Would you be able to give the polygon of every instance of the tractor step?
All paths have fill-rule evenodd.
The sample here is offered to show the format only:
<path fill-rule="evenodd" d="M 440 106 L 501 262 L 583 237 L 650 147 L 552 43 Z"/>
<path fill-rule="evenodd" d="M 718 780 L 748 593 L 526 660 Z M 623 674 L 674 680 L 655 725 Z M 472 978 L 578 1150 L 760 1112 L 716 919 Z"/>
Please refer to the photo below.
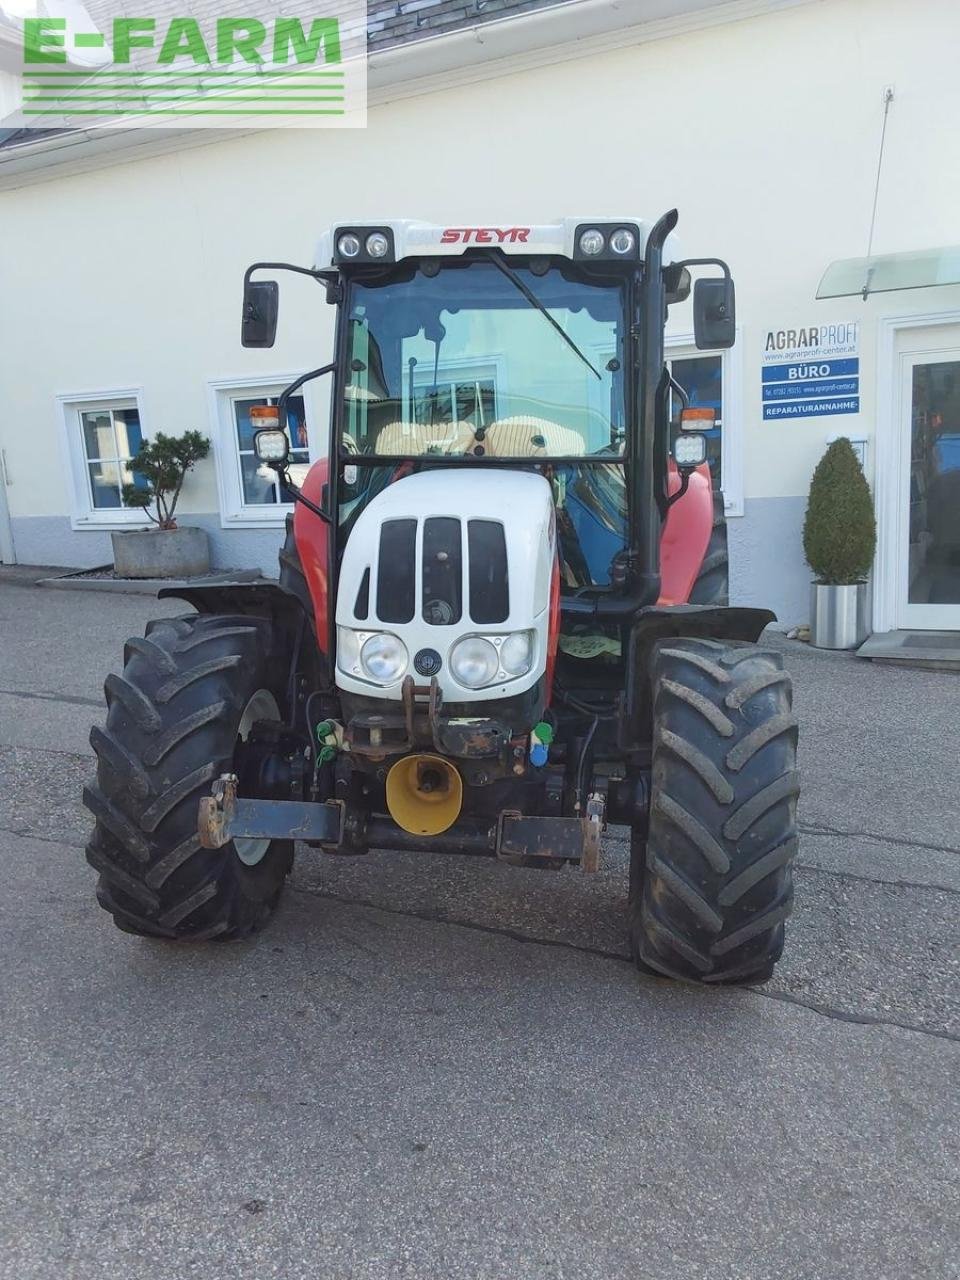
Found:
<path fill-rule="evenodd" d="M 211 796 L 201 798 L 199 809 L 199 839 L 204 848 L 221 848 L 233 839 L 301 840 L 324 847 L 328 852 L 363 853 L 370 847 L 400 850 L 490 856 L 512 864 L 539 867 L 559 867 L 566 863 L 577 863 L 586 872 L 599 870 L 600 837 L 604 826 L 604 805 L 601 795 L 590 795 L 583 818 L 525 815 L 511 810 L 491 818 L 463 816 L 440 835 L 416 835 L 403 830 L 390 818 L 351 812 L 340 802 L 306 802 L 249 799 L 237 797 L 237 777 L 228 773 L 214 783 Z"/>

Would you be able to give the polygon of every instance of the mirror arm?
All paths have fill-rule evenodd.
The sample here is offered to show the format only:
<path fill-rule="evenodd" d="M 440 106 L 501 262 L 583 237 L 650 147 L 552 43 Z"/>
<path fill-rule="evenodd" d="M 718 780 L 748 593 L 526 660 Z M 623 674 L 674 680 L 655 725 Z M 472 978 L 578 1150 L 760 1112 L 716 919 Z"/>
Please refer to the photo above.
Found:
<path fill-rule="evenodd" d="M 307 268 L 284 262 L 257 262 L 249 265 L 244 274 L 244 287 L 249 283 L 254 272 L 258 270 L 282 270 L 311 277 L 326 284 L 339 279 L 339 273 L 332 269 L 323 269 Z"/>
<path fill-rule="evenodd" d="M 668 374 L 669 386 L 678 397 L 681 403 L 682 409 L 689 409 L 689 396 L 686 390 L 674 377 L 671 372 Z"/>
<path fill-rule="evenodd" d="M 280 430 L 286 430 L 287 424 L 287 404 L 289 396 L 299 389 L 305 382 L 334 371 L 337 363 L 333 362 L 326 365 L 305 373 L 301 375 L 290 384 L 282 391 L 277 403 Z"/>
<path fill-rule="evenodd" d="M 728 264 L 723 260 L 716 258 L 698 258 L 696 259 L 685 259 L 678 263 L 674 263 L 670 265 L 689 268 L 700 266 L 714 266 L 718 267 L 722 270 L 724 279 L 731 280 L 731 273 Z"/>
<path fill-rule="evenodd" d="M 299 389 L 305 382 L 334 371 L 337 363 L 333 362 L 302 374 L 283 390 L 278 400 L 278 429 L 285 431 L 287 427 L 287 404 L 289 396 Z M 295 502 L 301 503 L 309 510 L 328 524 L 332 524 L 332 517 L 320 507 L 307 498 L 299 487 L 290 479 L 286 460 L 281 463 L 272 463 L 268 464 L 276 470 L 283 484 L 293 496 Z M 275 269 L 277 264 L 257 264 L 271 266 Z M 308 274 L 317 274 L 312 272 L 304 272 Z"/>
<path fill-rule="evenodd" d="M 676 492 L 668 497 L 666 504 L 668 510 L 687 493 L 692 472 L 696 468 L 678 467 L 680 478 L 680 486 Z"/>
<path fill-rule="evenodd" d="M 271 462 L 267 464 L 275 470 L 284 486 L 292 494 L 294 501 L 302 504 L 326 523 L 333 524 L 332 516 L 305 496 L 300 488 L 290 478 L 286 462 L 278 463 Z"/>

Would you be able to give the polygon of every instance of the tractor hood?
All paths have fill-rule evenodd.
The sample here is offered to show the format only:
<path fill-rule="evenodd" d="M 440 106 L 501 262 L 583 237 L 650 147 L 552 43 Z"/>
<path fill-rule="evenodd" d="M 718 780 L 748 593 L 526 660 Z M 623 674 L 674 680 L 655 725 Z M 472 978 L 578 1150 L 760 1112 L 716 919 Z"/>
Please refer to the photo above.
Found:
<path fill-rule="evenodd" d="M 410 674 L 422 686 L 436 676 L 446 703 L 496 700 L 525 692 L 542 677 L 547 664 L 550 588 L 556 560 L 555 512 L 550 484 L 538 473 L 503 469 L 459 468 L 428 471 L 396 481 L 370 502 L 360 516 L 348 540 L 341 567 L 336 608 L 338 635 L 336 684 L 351 693 L 400 701 L 403 678 Z"/>

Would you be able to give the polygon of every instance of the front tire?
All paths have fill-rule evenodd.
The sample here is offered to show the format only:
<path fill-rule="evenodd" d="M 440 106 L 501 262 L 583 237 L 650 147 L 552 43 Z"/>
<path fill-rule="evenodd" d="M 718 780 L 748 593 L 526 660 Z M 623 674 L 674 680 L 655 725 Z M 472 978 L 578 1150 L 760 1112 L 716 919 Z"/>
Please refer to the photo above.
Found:
<path fill-rule="evenodd" d="M 96 784 L 84 790 L 84 802 L 97 819 L 86 857 L 100 875 L 96 897 L 122 930 L 146 936 L 198 940 L 244 936 L 259 930 L 271 916 L 293 861 L 292 841 L 230 843 L 218 850 L 201 849 L 197 830 L 198 802 L 220 774 L 235 771 L 239 743 L 257 719 L 274 719 L 284 705 L 287 668 L 275 646 L 277 639 L 270 622 L 246 616 L 197 615 L 151 623 L 144 638 L 127 642 L 123 676 L 109 675 L 105 684 L 108 711 L 105 729 L 94 727 L 89 737 L 98 761 Z"/>
<path fill-rule="evenodd" d="M 797 725 L 791 710 L 791 684 L 779 653 L 746 643 L 671 638 L 654 646 L 651 675 L 654 694 L 652 775 L 649 830 L 635 832 L 631 850 L 630 930 L 632 951 L 640 969 L 702 983 L 757 982 L 768 979 L 783 949 L 785 923 L 793 903 L 792 866 L 797 849 L 796 807 L 800 784 L 796 766 Z"/>
<path fill-rule="evenodd" d="M 724 499 L 721 491 L 713 490 L 713 519 L 710 540 L 696 579 L 690 592 L 689 603 L 716 606 L 726 606 L 729 602 L 729 567 L 728 538 Z"/>

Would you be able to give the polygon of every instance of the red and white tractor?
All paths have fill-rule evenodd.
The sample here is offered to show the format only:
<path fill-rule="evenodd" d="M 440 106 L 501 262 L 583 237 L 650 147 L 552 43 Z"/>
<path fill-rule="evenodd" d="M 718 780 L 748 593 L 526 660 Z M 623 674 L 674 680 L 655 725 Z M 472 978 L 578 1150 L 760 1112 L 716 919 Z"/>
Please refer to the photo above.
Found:
<path fill-rule="evenodd" d="M 371 848 L 485 855 L 525 867 L 597 869 L 608 823 L 630 828 L 629 937 L 640 968 L 704 983 L 762 982 L 780 955 L 791 903 L 798 780 L 790 682 L 777 649 L 756 646 L 771 612 L 727 605 L 724 508 L 704 458 L 712 411 L 693 407 L 663 361 L 667 309 L 691 294 L 691 268 L 714 268 L 692 286 L 697 347 L 717 351 L 734 343 L 734 286 L 724 262 L 680 258 L 673 211 L 657 221 L 565 219 L 546 226 L 446 227 L 407 221 L 337 226 L 322 239 L 314 269 L 259 262 L 245 276 L 242 339 L 247 347 L 273 346 L 278 316 L 278 284 L 253 277 L 265 268 L 292 270 L 320 282 L 337 315 L 335 358 L 249 414 L 259 465 L 293 503 L 277 581 L 168 588 L 197 611 L 155 623 L 126 645 L 124 674 L 107 678 L 107 725 L 91 732 L 99 773 L 85 800 L 97 819 L 87 856 L 100 875 L 98 898 L 123 930 L 144 935 L 195 940 L 247 935 L 268 921 L 292 864 L 295 840 L 333 854 L 362 855 Z M 324 376 L 333 383 L 329 455 L 294 479 L 287 405 L 306 380 Z"/>

